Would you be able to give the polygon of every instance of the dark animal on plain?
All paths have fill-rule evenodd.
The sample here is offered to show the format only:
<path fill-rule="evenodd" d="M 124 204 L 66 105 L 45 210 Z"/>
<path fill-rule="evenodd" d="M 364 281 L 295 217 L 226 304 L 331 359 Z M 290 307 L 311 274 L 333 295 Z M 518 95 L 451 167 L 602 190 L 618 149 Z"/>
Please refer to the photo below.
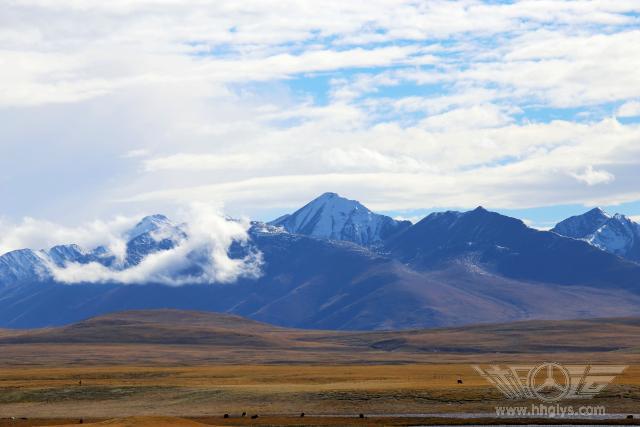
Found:
<path fill-rule="evenodd" d="M 242 412 L 242 417 L 245 417 L 246 416 L 246 412 Z"/>
<path fill-rule="evenodd" d="M 225 418 L 229 418 L 229 414 L 225 414 L 224 413 L 223 418 L 227 419 Z"/>
<path fill-rule="evenodd" d="M 360 413 L 359 416 L 359 418 L 362 418 L 360 419 L 365 418 L 364 414 Z"/>
<path fill-rule="evenodd" d="M 627 417 L 625 418 L 630 419 L 634 419 L 634 416 L 632 415 L 627 415 Z"/>
<path fill-rule="evenodd" d="M 301 418 L 305 416 L 305 414 L 303 411 L 300 415 Z"/>
<path fill-rule="evenodd" d="M 458 379 L 457 382 L 459 384 L 463 384 L 463 380 L 462 379 Z"/>
<path fill-rule="evenodd" d="M 253 415 L 252 414 L 251 419 L 256 419 L 260 416 L 256 415 Z"/>

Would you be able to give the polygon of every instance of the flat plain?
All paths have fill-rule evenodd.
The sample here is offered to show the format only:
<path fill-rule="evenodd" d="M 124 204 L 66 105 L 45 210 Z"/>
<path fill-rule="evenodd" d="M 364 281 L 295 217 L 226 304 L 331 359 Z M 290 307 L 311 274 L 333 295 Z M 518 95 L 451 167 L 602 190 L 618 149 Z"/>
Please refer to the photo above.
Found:
<path fill-rule="evenodd" d="M 640 406 L 640 318 L 567 321 L 537 321 L 447 329 L 383 332 L 292 331 L 227 315 L 162 310 L 118 313 L 63 327 L 24 331 L 8 330 L 0 332 L 0 420 L 0 425 L 57 425 L 119 418 L 120 425 L 180 425 L 178 418 L 189 418 L 186 422 L 213 425 L 399 425 L 434 424 L 433 415 L 455 418 L 446 422 L 464 422 L 465 415 L 488 416 L 500 405 L 529 405 L 532 401 L 510 402 L 473 370 L 472 365 L 556 362 L 580 364 L 623 364 L 629 367 L 603 392 L 588 404 L 605 406 L 609 414 L 638 414 Z M 563 401 L 563 405 L 581 405 L 585 402 Z M 152 420 L 148 416 L 177 417 Z"/>

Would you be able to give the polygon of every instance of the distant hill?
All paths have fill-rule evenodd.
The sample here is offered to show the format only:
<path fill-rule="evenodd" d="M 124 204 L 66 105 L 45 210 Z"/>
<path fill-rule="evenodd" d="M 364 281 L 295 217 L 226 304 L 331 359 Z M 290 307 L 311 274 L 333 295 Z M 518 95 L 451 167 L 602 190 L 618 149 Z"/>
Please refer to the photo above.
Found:
<path fill-rule="evenodd" d="M 63 327 L 29 331 L 22 334 L 11 333 L 4 336 L 0 335 L 0 343 L 136 343 L 159 344 L 185 344 L 262 347 L 270 347 L 279 345 L 277 340 L 269 339 L 269 333 L 277 328 L 237 316 L 203 312 L 171 310 L 151 310 L 121 312 L 93 318 Z"/>
<path fill-rule="evenodd" d="M 167 310 L 151 310 L 115 313 L 94 318 L 65 327 L 16 331 L 0 331 L 0 346 L 10 344 L 122 344 L 141 345 L 148 344 L 198 346 L 226 349 L 231 348 L 239 352 L 253 349 L 291 351 L 314 353 L 348 352 L 355 355 L 364 352 L 427 353 L 439 352 L 464 354 L 497 353 L 614 352 L 632 352 L 640 350 L 640 317 L 557 321 L 532 321 L 450 328 L 379 332 L 357 332 L 315 331 L 280 328 L 235 316 L 189 311 Z"/>

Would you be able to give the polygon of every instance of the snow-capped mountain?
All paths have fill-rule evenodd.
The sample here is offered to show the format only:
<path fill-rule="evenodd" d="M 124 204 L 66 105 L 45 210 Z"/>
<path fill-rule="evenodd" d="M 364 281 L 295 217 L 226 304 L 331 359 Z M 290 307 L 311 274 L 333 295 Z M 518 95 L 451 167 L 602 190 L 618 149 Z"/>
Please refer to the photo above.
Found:
<path fill-rule="evenodd" d="M 120 259 L 106 247 L 101 246 L 91 249 L 83 248 L 76 244 L 57 245 L 49 249 L 38 250 L 26 249 L 11 251 L 0 256 L 0 287 L 5 284 L 15 284 L 39 282 L 52 279 L 51 268 L 57 267 L 62 268 L 71 263 L 86 264 L 94 262 L 101 264 L 114 270 L 121 270 L 136 265 L 149 254 L 175 247 L 180 240 L 187 237 L 181 226 L 174 225 L 167 217 L 160 215 L 151 215 L 144 218 L 125 234 L 126 244 L 126 251 L 124 259 Z"/>
<path fill-rule="evenodd" d="M 45 263 L 39 253 L 30 249 L 13 250 L 0 256 L 0 287 L 26 282 L 37 281 L 46 276 L 48 273 Z"/>
<path fill-rule="evenodd" d="M 150 215 L 143 218 L 130 230 L 126 233 L 129 239 L 133 239 L 141 235 L 158 231 L 170 230 L 175 227 L 171 221 L 164 215 L 158 214 L 153 214 L 155 215 Z"/>
<path fill-rule="evenodd" d="M 162 250 L 166 250 L 174 248 L 182 239 L 186 238 L 186 234 L 182 229 L 182 227 L 174 224 L 164 215 L 155 214 L 145 217 L 132 228 L 127 234 L 128 239 L 126 251 L 125 267 L 139 264 L 144 257 L 152 253 Z"/>
<path fill-rule="evenodd" d="M 581 215 L 573 216 L 558 223 L 551 231 L 564 236 L 569 237 L 583 239 L 592 234 L 612 218 L 612 217 L 600 208 L 594 208 Z"/>
<path fill-rule="evenodd" d="M 292 214 L 285 215 L 269 223 L 274 226 L 280 226 L 290 233 L 299 234 L 325 239 L 349 241 L 364 246 L 376 246 L 391 236 L 407 228 L 412 224 L 408 221 L 397 221 L 387 216 L 374 213 L 357 201 L 344 198 L 335 193 L 327 192 L 315 199 Z"/>
<path fill-rule="evenodd" d="M 599 208 L 595 208 L 581 215 L 571 217 L 557 224 L 552 230 L 558 234 L 583 240 L 605 251 L 636 262 L 640 262 L 640 225 L 624 215 L 618 214 L 610 215 Z"/>

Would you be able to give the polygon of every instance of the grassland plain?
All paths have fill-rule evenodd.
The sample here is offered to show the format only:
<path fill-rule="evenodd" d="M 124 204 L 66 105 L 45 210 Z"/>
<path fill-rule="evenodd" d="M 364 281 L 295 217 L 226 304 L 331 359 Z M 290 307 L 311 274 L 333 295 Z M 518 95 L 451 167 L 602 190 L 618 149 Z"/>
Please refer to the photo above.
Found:
<path fill-rule="evenodd" d="M 609 413 L 631 414 L 640 412 L 640 322 L 636 319 L 614 319 L 587 321 L 532 322 L 434 330 L 388 332 L 355 332 L 303 331 L 278 328 L 230 316 L 170 311 L 120 313 L 65 327 L 41 330 L 0 332 L 0 417 L 7 423 L 34 422 L 59 424 L 135 416 L 187 417 L 192 422 L 222 425 L 333 425 L 360 423 L 395 425 L 403 414 L 491 414 L 496 406 L 508 404 L 527 405 L 534 402 L 506 402 L 502 395 L 471 368 L 473 364 L 539 363 L 547 361 L 574 363 L 616 363 L 630 366 L 608 388 L 588 404 L 605 406 Z M 406 424 L 434 423 L 412 417 Z M 261 415 L 257 420 L 239 417 L 243 413 Z M 397 418 L 375 418 L 375 414 L 397 414 Z M 562 401 L 567 405 L 583 406 L 584 402 Z M 144 423 L 142 417 L 120 422 Z M 353 417 L 361 413 L 368 415 L 365 421 Z M 7 420 L 10 416 L 30 420 Z M 304 411 L 304 422 L 298 417 Z"/>

